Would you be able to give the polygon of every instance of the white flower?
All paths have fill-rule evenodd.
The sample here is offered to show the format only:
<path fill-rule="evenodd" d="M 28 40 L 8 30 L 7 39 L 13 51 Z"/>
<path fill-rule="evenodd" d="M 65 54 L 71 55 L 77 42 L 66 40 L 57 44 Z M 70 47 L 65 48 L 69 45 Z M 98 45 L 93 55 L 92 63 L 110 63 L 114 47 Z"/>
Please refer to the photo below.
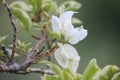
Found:
<path fill-rule="evenodd" d="M 59 48 L 57 49 L 56 49 L 55 53 L 55 57 L 60 66 L 66 69 L 69 69 L 73 75 L 74 74 L 78 71 L 77 70 L 79 65 L 80 57 L 78 54 L 78 53 L 75 48 L 68 44 L 64 44 L 58 43 Z"/>
<path fill-rule="evenodd" d="M 75 28 L 74 27 L 72 24 L 71 19 L 74 13 L 77 13 L 75 12 L 71 11 L 67 11 L 60 15 L 60 18 L 59 18 L 53 15 L 52 18 L 52 26 L 53 32 L 55 32 L 59 34 L 60 35 L 64 36 L 65 37 L 65 41 L 67 41 L 72 44 L 75 44 L 84 39 L 87 35 L 87 29 L 86 31 L 83 27 Z"/>

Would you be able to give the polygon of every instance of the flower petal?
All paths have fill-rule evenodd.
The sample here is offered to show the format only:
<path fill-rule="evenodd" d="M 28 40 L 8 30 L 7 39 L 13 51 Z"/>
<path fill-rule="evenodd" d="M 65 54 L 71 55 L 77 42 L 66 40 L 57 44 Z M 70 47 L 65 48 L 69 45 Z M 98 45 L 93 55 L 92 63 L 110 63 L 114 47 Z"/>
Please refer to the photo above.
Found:
<path fill-rule="evenodd" d="M 61 32 L 61 29 L 60 20 L 58 19 L 59 18 L 53 15 L 52 18 L 52 23 L 51 21 L 52 25 L 53 32 L 55 32 L 59 34 L 61 34 L 60 30 Z"/>
<path fill-rule="evenodd" d="M 80 58 L 76 49 L 72 46 L 68 44 L 64 44 L 64 46 L 63 46 L 65 51 L 66 57 L 66 58 L 76 60 L 80 60 Z"/>
<path fill-rule="evenodd" d="M 72 25 L 71 19 L 74 13 L 77 13 L 72 11 L 67 11 L 65 12 L 61 15 L 60 16 L 60 21 L 62 25 L 62 27 L 63 27 L 67 28 L 66 27 L 70 28 L 74 26 L 70 26 L 68 25 Z"/>
<path fill-rule="evenodd" d="M 72 62 L 71 60 L 71 64 L 69 68 L 69 69 L 73 75 L 76 73 L 79 66 L 79 60 L 73 60 Z"/>
<path fill-rule="evenodd" d="M 74 44 L 75 44 L 84 39 L 87 35 L 87 30 L 86 30 L 83 28 L 79 29 L 81 28 L 75 28 L 71 33 L 71 35 L 68 41 L 69 43 Z"/>
<path fill-rule="evenodd" d="M 68 68 L 67 58 L 66 60 L 65 55 L 64 57 L 61 53 L 61 49 L 59 48 L 55 51 L 54 55 L 55 55 L 56 62 L 57 60 L 58 64 L 64 68 Z"/>
<path fill-rule="evenodd" d="M 68 44 L 64 44 L 58 43 L 59 48 L 55 51 L 55 57 L 57 61 L 62 67 L 70 70 L 71 72 L 71 73 L 75 74 L 77 70 L 79 65 L 80 57 L 78 54 L 78 53 L 74 47 Z"/>
<path fill-rule="evenodd" d="M 65 37 L 65 41 L 67 41 L 71 38 L 73 34 L 74 29 L 75 28 L 66 30 L 64 34 L 66 35 L 64 35 Z"/>

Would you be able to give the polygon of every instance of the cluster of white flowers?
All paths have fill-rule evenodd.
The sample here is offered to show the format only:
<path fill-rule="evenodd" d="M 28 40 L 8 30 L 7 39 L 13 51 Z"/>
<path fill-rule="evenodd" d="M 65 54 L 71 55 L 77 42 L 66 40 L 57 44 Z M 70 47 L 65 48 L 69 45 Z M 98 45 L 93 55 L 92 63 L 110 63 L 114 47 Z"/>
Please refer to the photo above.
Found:
<path fill-rule="evenodd" d="M 72 21 L 71 20 L 74 13 L 77 13 L 75 12 L 71 11 L 67 11 L 63 13 L 59 16 L 61 17 L 59 18 L 53 15 L 52 18 L 52 20 L 51 20 L 53 32 L 55 32 L 59 34 L 59 35 L 64 37 L 66 42 L 67 42 L 71 43 L 69 44 L 67 43 L 58 43 L 58 47 L 60 48 L 56 49 L 55 53 L 55 57 L 60 66 L 66 69 L 69 69 L 73 75 L 74 74 L 78 71 L 77 70 L 79 65 L 80 57 L 78 54 L 77 50 L 72 46 L 70 44 L 77 44 L 80 41 L 84 39 L 87 35 L 87 30 L 84 29 L 83 26 L 75 28 L 74 27 L 72 24 Z"/>

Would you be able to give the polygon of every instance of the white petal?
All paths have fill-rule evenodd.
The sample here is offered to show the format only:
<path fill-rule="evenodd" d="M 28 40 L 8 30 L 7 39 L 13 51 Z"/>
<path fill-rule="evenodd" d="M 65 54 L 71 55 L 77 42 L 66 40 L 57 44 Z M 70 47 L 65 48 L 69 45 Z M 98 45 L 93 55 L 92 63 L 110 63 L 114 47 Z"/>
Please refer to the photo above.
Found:
<path fill-rule="evenodd" d="M 64 23 L 65 24 L 61 27 L 66 31 L 67 31 L 75 28 L 74 27 L 72 24 L 71 19 L 67 19 Z"/>
<path fill-rule="evenodd" d="M 69 43 L 74 44 L 75 44 L 84 39 L 87 35 L 87 30 L 86 30 L 82 28 L 83 29 L 77 28 L 76 28 L 72 31 L 71 35 L 72 34 L 69 40 L 68 41 Z"/>
<path fill-rule="evenodd" d="M 71 11 L 67 11 L 65 12 L 61 15 L 60 16 L 60 21 L 62 25 L 62 27 L 67 27 L 65 26 L 69 27 L 73 27 L 72 26 L 68 26 L 66 25 L 71 25 L 72 21 L 71 23 L 71 19 L 74 13 L 77 13 L 72 11 Z"/>
<path fill-rule="evenodd" d="M 74 29 L 75 28 L 66 30 L 64 34 L 66 35 L 64 35 L 65 37 L 65 41 L 68 41 L 70 38 L 71 40 L 71 38 L 74 33 L 73 34 Z"/>
<path fill-rule="evenodd" d="M 79 66 L 79 60 L 75 60 L 71 61 L 70 65 L 71 64 L 69 68 L 69 69 L 73 75 L 76 73 Z"/>
<path fill-rule="evenodd" d="M 66 57 L 61 54 L 61 49 L 59 48 L 55 51 L 54 56 L 55 54 L 55 58 L 59 65 L 64 68 L 68 68 L 68 62 L 66 58 L 64 58 Z"/>
<path fill-rule="evenodd" d="M 59 48 L 55 51 L 55 57 L 57 61 L 62 67 L 70 70 L 72 74 L 75 74 L 77 71 L 79 65 L 80 57 L 78 54 L 78 53 L 74 47 L 68 44 L 64 44 L 58 43 Z"/>
<path fill-rule="evenodd" d="M 60 34 L 61 29 L 60 20 L 58 19 L 59 18 L 53 15 L 52 18 L 52 23 L 51 21 L 52 25 L 53 32 L 55 32 L 59 34 Z"/>
<path fill-rule="evenodd" d="M 74 27 L 71 22 L 71 20 L 66 20 L 63 27 L 62 27 L 65 32 L 67 33 L 67 32 L 72 30 L 73 28 L 74 30 Z"/>
<path fill-rule="evenodd" d="M 64 44 L 64 48 L 65 52 L 66 56 L 65 54 L 66 58 L 70 59 L 79 60 L 80 60 L 80 58 L 76 49 L 72 46 L 68 44 Z"/>

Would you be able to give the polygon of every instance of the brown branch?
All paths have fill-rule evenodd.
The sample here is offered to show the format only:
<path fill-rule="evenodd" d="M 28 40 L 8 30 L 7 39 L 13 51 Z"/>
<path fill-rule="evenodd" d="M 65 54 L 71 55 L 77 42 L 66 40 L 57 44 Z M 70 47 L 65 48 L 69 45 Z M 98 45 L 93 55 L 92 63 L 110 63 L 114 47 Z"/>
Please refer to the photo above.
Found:
<path fill-rule="evenodd" d="M 50 41 L 49 43 L 47 32 L 46 33 L 47 29 L 47 25 L 46 24 L 43 28 L 43 32 L 45 37 L 45 44 L 46 44 L 48 49 L 50 50 L 51 48 Z M 51 61 L 51 57 L 49 55 L 48 57 L 48 61 Z"/>
<path fill-rule="evenodd" d="M 4 5 L 8 12 L 11 24 L 12 24 L 14 31 L 13 41 L 12 54 L 10 55 L 6 53 L 8 53 L 6 48 L 3 49 L 4 53 L 5 53 L 9 60 L 8 62 L 5 62 L 5 64 L 1 64 L 0 67 L 0 72 L 8 72 L 18 74 L 22 74 L 35 73 L 48 74 L 52 75 L 55 73 L 49 69 L 47 70 L 43 70 L 39 68 L 28 68 L 32 65 L 30 64 L 35 64 L 40 60 L 45 57 L 47 57 L 54 53 L 54 52 L 57 47 L 58 46 L 55 46 L 51 48 L 51 46 L 48 40 L 47 34 L 46 31 L 46 27 L 47 29 L 50 22 L 48 18 L 48 24 L 46 24 L 42 32 L 42 37 L 40 38 L 38 38 L 34 36 L 32 37 L 38 40 L 37 41 L 31 51 L 27 56 L 25 62 L 24 60 L 23 64 L 19 65 L 15 60 L 14 58 L 13 60 L 14 55 L 16 51 L 17 35 L 18 31 L 17 33 L 17 28 L 15 23 L 13 17 L 11 10 L 8 5 L 8 3 L 4 3 Z M 43 51 L 44 47 L 42 48 L 40 52 L 39 52 L 35 54 L 37 55 L 33 56 L 36 51 L 37 48 L 38 50 L 39 45 L 44 41 L 48 47 L 48 51 L 44 52 Z"/>
<path fill-rule="evenodd" d="M 36 73 L 47 74 L 51 75 L 56 74 L 50 69 L 43 70 L 40 68 L 29 68 L 25 71 L 28 73 Z"/>
<path fill-rule="evenodd" d="M 45 37 L 46 39 L 45 44 L 47 45 L 48 49 L 51 49 L 50 41 L 48 40 L 48 36 L 46 30 L 47 32 L 47 27 L 48 29 L 51 21 L 51 18 L 49 14 L 47 12 L 43 12 L 43 13 L 46 17 L 48 21 L 47 20 L 47 24 L 43 27 L 43 29 L 45 33 Z M 48 61 L 51 61 L 51 56 L 48 56 Z"/>
<path fill-rule="evenodd" d="M 40 43 L 45 40 L 43 39 L 45 38 L 41 38 L 38 40 L 37 41 L 35 45 L 32 49 L 30 53 L 28 54 L 26 59 L 23 64 L 19 65 L 15 60 L 12 60 L 12 63 L 8 65 L 6 64 L 4 64 L 0 65 L 0 72 L 6 72 L 18 74 L 22 74 L 35 73 L 48 74 L 53 75 L 54 73 L 54 72 L 48 69 L 49 70 L 43 70 L 39 68 L 28 68 L 32 65 L 30 64 L 35 64 L 41 59 L 45 57 L 49 56 L 54 53 L 54 52 L 57 47 L 58 46 L 55 46 L 46 52 L 42 53 L 42 50 L 41 53 L 37 55 L 33 58 L 32 59 L 33 52 L 34 54 L 37 48 L 38 48 Z"/>
<path fill-rule="evenodd" d="M 8 12 L 11 24 L 12 24 L 14 31 L 13 41 L 12 54 L 9 60 L 9 62 L 11 62 L 13 58 L 16 51 L 17 38 L 17 31 L 18 33 L 16 25 L 14 21 L 13 16 L 11 10 L 8 5 L 8 3 L 4 3 L 4 5 Z"/>
<path fill-rule="evenodd" d="M 42 20 L 42 16 L 41 15 L 43 10 L 41 9 L 43 8 L 39 8 L 36 14 L 32 19 L 33 22 L 40 22 Z"/>
<path fill-rule="evenodd" d="M 45 48 L 45 46 L 43 46 L 39 52 L 37 52 L 35 56 L 33 57 L 35 57 L 42 53 L 42 52 Z"/>
<path fill-rule="evenodd" d="M 39 38 L 34 46 L 31 51 L 27 56 L 26 61 L 25 59 L 24 63 L 18 68 L 24 70 L 28 68 L 31 64 L 32 59 L 32 55 L 37 51 L 35 50 L 39 47 L 40 43 L 44 40 L 43 38 Z"/>
<path fill-rule="evenodd" d="M 37 56 L 32 60 L 32 64 L 35 64 L 39 62 L 40 59 L 41 61 L 41 59 L 49 56 L 54 53 L 54 52 L 57 47 L 58 46 L 55 46 L 49 50 L 45 52 L 40 54 Z"/>
<path fill-rule="evenodd" d="M 17 63 L 13 66 L 12 64 L 11 66 L 5 65 L 0 65 L 0 72 L 6 72 L 18 74 L 23 74 L 36 73 L 47 74 L 52 75 L 56 74 L 50 69 L 48 69 L 44 70 L 40 68 L 28 68 L 25 70 L 17 70 L 17 69 L 19 65 Z"/>
<path fill-rule="evenodd" d="M 44 40 L 43 38 L 39 38 L 34 46 L 28 56 L 30 58 L 31 58 L 33 54 L 38 48 L 41 42 L 45 41 Z"/>

